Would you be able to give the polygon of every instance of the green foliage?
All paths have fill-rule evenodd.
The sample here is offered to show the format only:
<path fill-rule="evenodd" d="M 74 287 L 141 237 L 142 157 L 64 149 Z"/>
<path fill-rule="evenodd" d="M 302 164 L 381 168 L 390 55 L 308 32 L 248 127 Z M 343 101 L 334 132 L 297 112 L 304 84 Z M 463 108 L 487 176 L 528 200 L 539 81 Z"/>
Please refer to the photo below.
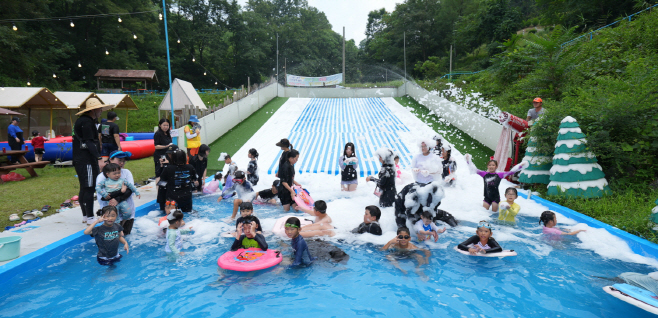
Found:
<path fill-rule="evenodd" d="M 417 62 L 414 68 L 415 71 L 420 74 L 425 78 L 435 78 L 440 77 L 449 71 L 449 58 L 445 57 L 441 58 L 433 56 L 430 56 L 428 60 L 424 62 Z"/>

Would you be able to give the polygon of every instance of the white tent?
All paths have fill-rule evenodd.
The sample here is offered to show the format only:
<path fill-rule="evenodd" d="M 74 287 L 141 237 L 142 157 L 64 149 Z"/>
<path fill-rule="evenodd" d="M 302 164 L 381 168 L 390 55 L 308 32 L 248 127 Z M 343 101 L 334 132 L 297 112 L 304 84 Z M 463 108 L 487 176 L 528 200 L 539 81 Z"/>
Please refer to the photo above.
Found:
<path fill-rule="evenodd" d="M 173 89 L 174 103 L 174 110 L 179 110 L 184 109 L 185 105 L 190 106 L 198 107 L 202 110 L 206 110 L 207 108 L 191 83 L 178 79 L 174 79 L 172 86 L 165 96 L 159 107 L 160 110 L 171 110 L 170 95 Z"/>
<path fill-rule="evenodd" d="M 68 107 L 66 108 L 76 110 L 83 106 L 89 98 L 97 98 L 101 103 L 105 102 L 98 96 L 92 92 L 73 92 L 59 91 L 54 94 Z"/>

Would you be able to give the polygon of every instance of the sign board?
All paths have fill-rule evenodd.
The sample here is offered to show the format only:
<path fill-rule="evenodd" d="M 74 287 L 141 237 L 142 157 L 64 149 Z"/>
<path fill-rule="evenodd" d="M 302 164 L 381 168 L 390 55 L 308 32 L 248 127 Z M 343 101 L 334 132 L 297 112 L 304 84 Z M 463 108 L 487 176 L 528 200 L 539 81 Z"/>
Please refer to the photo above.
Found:
<path fill-rule="evenodd" d="M 294 75 L 287 75 L 287 85 L 291 86 L 308 87 L 314 87 L 331 86 L 339 84 L 343 82 L 343 78 L 342 73 L 338 73 L 340 74 L 336 74 L 323 77 L 306 77 Z"/>

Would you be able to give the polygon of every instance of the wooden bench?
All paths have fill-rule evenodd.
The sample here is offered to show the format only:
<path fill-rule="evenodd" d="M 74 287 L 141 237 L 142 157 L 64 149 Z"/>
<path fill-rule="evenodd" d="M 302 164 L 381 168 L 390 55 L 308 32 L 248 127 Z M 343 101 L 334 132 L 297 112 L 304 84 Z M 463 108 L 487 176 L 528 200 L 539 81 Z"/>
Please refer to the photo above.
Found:
<path fill-rule="evenodd" d="M 11 151 L 6 151 L 0 154 L 1 157 L 8 156 L 14 156 L 18 157 L 19 164 L 0 165 L 0 175 L 4 175 L 13 170 L 20 169 L 26 169 L 30 175 L 30 176 L 34 177 L 38 176 L 34 168 L 43 168 L 51 162 L 46 161 L 36 162 L 29 162 L 25 159 L 24 155 L 29 151 L 25 150 L 13 150 Z M 0 184 L 2 181 L 0 178 Z"/>

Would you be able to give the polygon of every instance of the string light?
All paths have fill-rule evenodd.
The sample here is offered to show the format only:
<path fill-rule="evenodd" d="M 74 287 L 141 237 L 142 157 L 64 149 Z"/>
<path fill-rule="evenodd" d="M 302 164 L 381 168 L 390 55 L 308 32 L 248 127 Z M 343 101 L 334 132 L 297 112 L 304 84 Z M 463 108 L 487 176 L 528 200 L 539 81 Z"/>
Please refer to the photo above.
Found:
<path fill-rule="evenodd" d="M 78 67 L 81 68 L 82 66 L 80 61 L 78 61 Z"/>
<path fill-rule="evenodd" d="M 108 52 L 107 47 L 105 50 L 105 54 L 108 55 L 109 55 L 109 50 Z"/>
<path fill-rule="evenodd" d="M 31 84 L 28 78 L 27 82 L 27 86 L 31 86 Z"/>
<path fill-rule="evenodd" d="M 53 74 L 53 78 L 57 78 L 56 74 L 54 72 Z"/>
<path fill-rule="evenodd" d="M 180 44 L 181 42 L 180 43 L 180 38 L 178 38 L 177 43 Z"/>
<path fill-rule="evenodd" d="M 72 20 L 70 20 L 70 26 L 73 28 L 75 26 Z"/>
<path fill-rule="evenodd" d="M 216 83 L 215 81 L 215 85 L 218 85 L 217 81 Z"/>
<path fill-rule="evenodd" d="M 159 20 L 163 20 L 163 15 L 160 11 L 159 16 Z"/>
<path fill-rule="evenodd" d="M 137 39 L 137 36 L 133 31 L 132 35 L 133 33 L 133 38 L 136 39 Z"/>
<path fill-rule="evenodd" d="M 195 62 L 195 59 L 193 55 L 192 60 L 192 62 Z"/>
<path fill-rule="evenodd" d="M 206 76 L 206 72 L 205 70 L 203 75 Z"/>
<path fill-rule="evenodd" d="M 16 31 L 18 30 L 17 25 L 16 27 L 15 23 L 12 23 L 13 27 L 13 30 Z"/>
<path fill-rule="evenodd" d="M 119 15 L 118 17 L 118 22 L 121 23 L 122 21 L 121 17 Z"/>

